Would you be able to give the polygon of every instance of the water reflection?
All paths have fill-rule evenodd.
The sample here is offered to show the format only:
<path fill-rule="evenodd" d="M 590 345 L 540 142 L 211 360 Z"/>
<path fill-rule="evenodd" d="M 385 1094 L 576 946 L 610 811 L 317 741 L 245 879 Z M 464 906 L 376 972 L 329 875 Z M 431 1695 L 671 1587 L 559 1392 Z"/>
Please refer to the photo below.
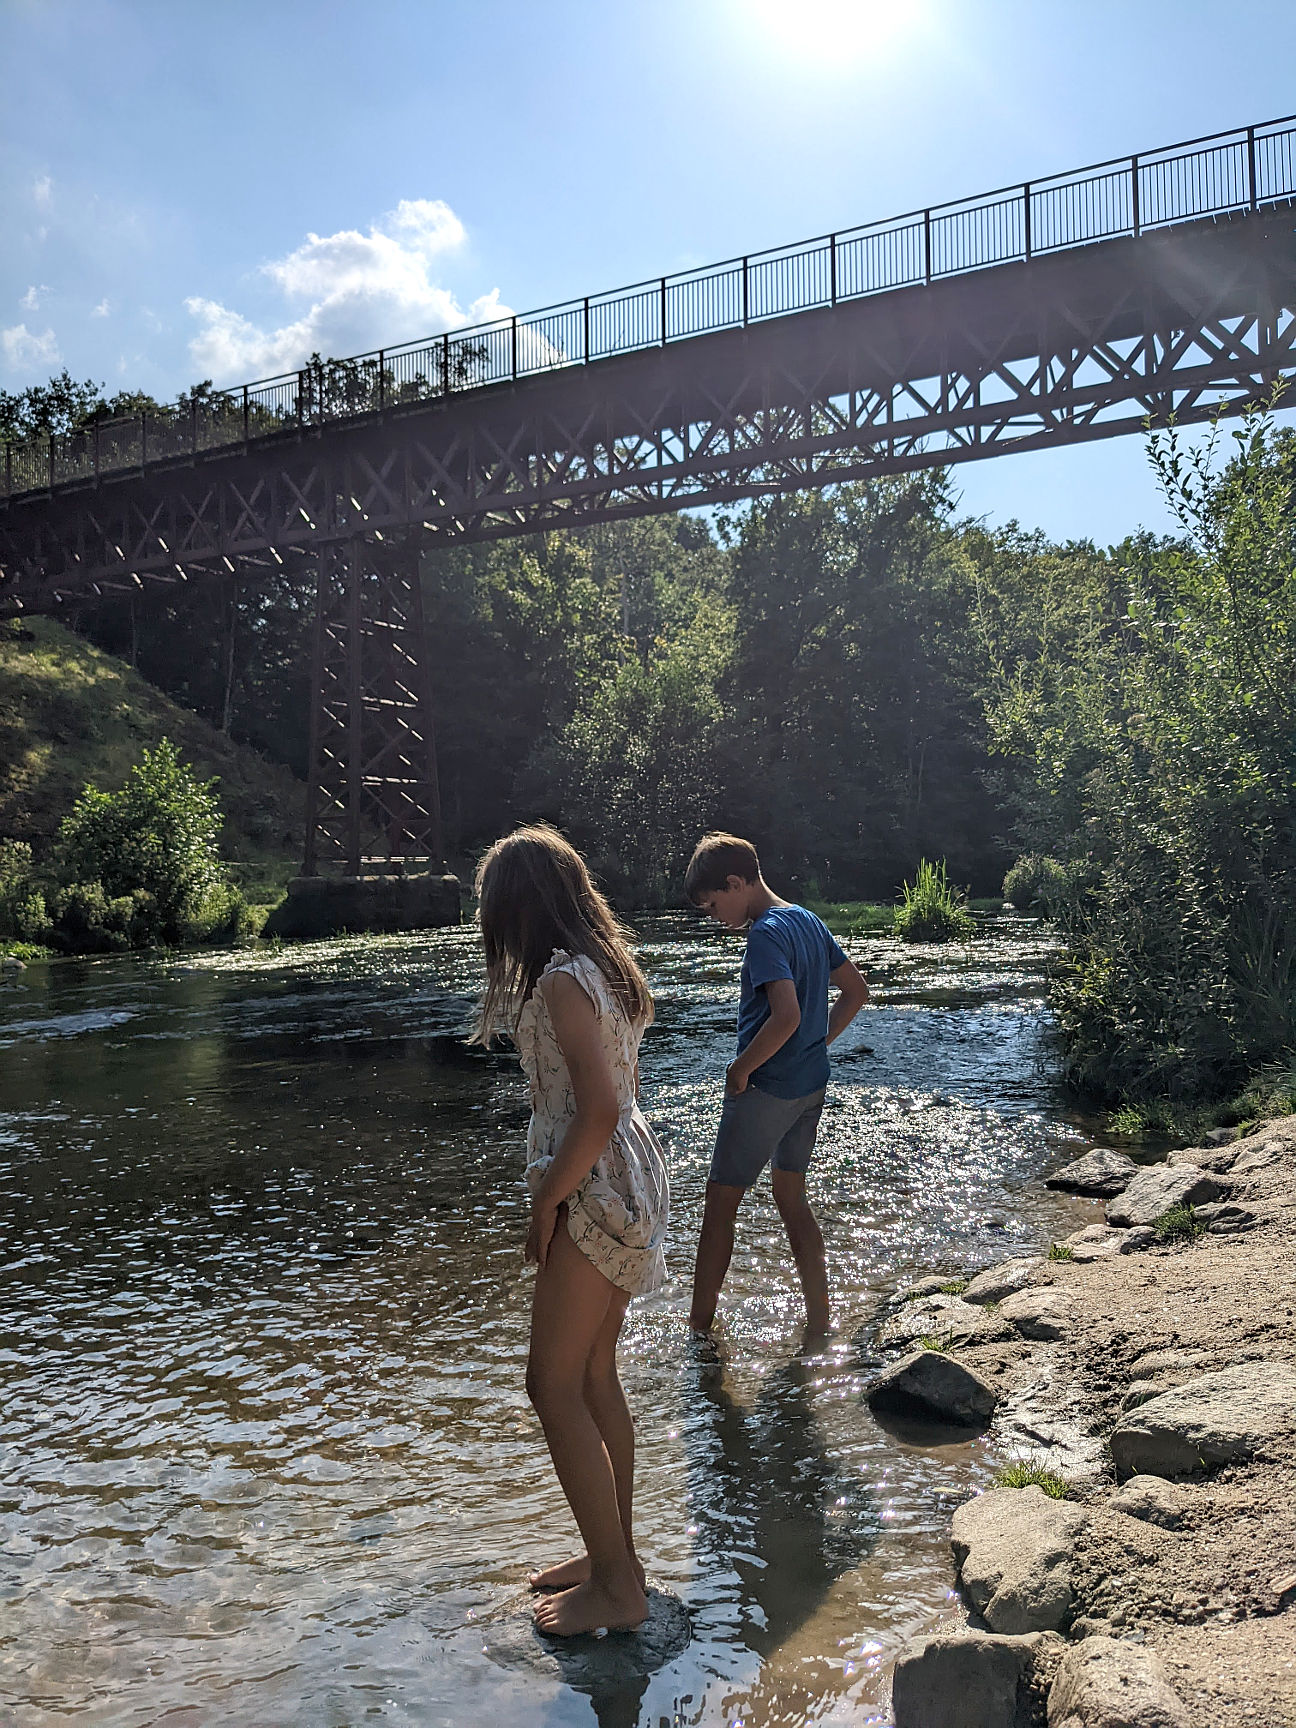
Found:
<path fill-rule="evenodd" d="M 742 1639 L 764 1657 L 776 1652 L 821 1609 L 834 1583 L 874 1550 L 881 1530 L 879 1507 L 865 1478 L 834 1460 L 815 1410 L 811 1390 L 822 1363 L 800 1354 L 761 1378 L 759 1396 L 746 1408 L 729 1389 L 723 1357 L 707 1344 L 698 1344 L 692 1374 L 684 1381 L 695 1397 L 689 1435 L 689 1495 L 699 1562 L 707 1568 L 731 1568 L 738 1579 Z"/>

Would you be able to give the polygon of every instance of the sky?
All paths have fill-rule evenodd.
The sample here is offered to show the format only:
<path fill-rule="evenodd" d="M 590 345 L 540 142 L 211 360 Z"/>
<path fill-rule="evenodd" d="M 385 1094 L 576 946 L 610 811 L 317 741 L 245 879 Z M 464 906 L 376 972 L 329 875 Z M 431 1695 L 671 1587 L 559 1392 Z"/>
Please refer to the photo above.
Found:
<path fill-rule="evenodd" d="M 198 379 L 240 383 L 292 368 L 313 349 L 340 356 L 846 227 L 1296 111 L 1296 5 L 1284 0 L 732 0 L 475 0 L 111 0 L 0 0 L 0 58 L 6 89 L 0 140 L 0 389 L 17 390 L 57 370 L 168 399 Z M 1043 453 L 1002 456 L 956 469 L 962 513 L 1108 544 L 1139 528 L 1170 529 L 1138 436 Z"/>

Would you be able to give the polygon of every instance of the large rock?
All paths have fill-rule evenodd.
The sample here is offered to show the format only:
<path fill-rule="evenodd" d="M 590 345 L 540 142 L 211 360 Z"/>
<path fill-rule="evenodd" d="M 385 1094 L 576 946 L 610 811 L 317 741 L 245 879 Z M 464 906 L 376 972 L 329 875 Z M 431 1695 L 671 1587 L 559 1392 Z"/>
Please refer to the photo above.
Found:
<path fill-rule="evenodd" d="M 1021 1290 L 1000 1304 L 998 1312 L 1002 1319 L 1010 1323 L 1020 1335 L 1028 1339 L 1051 1341 L 1063 1337 L 1071 1329 L 1073 1305 L 1064 1291 L 1054 1287 Z"/>
<path fill-rule="evenodd" d="M 1171 1208 L 1213 1200 L 1222 1192 L 1220 1184 L 1209 1174 L 1196 1165 L 1161 1165 L 1142 1169 L 1120 1196 L 1108 1204 L 1107 1213 L 1109 1223 L 1127 1226 L 1150 1225 Z"/>
<path fill-rule="evenodd" d="M 1138 1173 L 1140 1166 L 1126 1154 L 1111 1149 L 1095 1149 L 1047 1176 L 1046 1186 L 1075 1194 L 1107 1198 L 1121 1193 Z"/>
<path fill-rule="evenodd" d="M 1028 1728 L 1032 1712 L 1030 1681 L 1036 1663 L 1062 1644 L 1049 1632 L 1005 1637 L 968 1631 L 960 1634 L 938 1634 L 913 1641 L 901 1653 L 894 1666 L 892 1710 L 895 1728 Z"/>
<path fill-rule="evenodd" d="M 909 1345 L 924 1337 L 932 1337 L 946 1347 L 1002 1341 L 1012 1336 L 1012 1329 L 995 1311 L 989 1312 L 954 1295 L 931 1295 L 908 1303 L 882 1327 L 878 1340 L 884 1345 Z"/>
<path fill-rule="evenodd" d="M 1226 1173 L 1232 1169 L 1239 1155 L 1239 1149 L 1235 1143 L 1222 1146 L 1203 1146 L 1173 1150 L 1167 1155 L 1166 1164 L 1172 1167 L 1180 1167 L 1190 1165 L 1218 1174 Z"/>
<path fill-rule="evenodd" d="M 981 1272 L 970 1281 L 962 1293 L 964 1302 L 980 1305 L 1000 1302 L 1006 1297 L 1033 1284 L 1047 1268 L 1047 1261 L 1038 1256 L 1012 1258 Z"/>
<path fill-rule="evenodd" d="M 1071 1249 L 1071 1259 L 1078 1264 L 1088 1264 L 1130 1253 L 1149 1245 L 1155 1238 L 1155 1233 L 1150 1227 L 1142 1226 L 1128 1229 L 1102 1225 L 1090 1225 L 1065 1238 L 1065 1245 Z"/>
<path fill-rule="evenodd" d="M 1128 1479 L 1107 1501 L 1109 1508 L 1168 1529 L 1179 1528 L 1188 1507 L 1188 1497 L 1183 1488 L 1160 1477 L 1151 1475 L 1137 1475 Z"/>
<path fill-rule="evenodd" d="M 865 1395 L 870 1407 L 893 1408 L 921 1407 L 922 1413 L 939 1421 L 965 1425 L 984 1425 L 993 1415 L 998 1396 L 993 1387 L 976 1372 L 946 1353 L 919 1349 L 883 1372 L 872 1384 Z"/>
<path fill-rule="evenodd" d="M 1062 1628 L 1071 1614 L 1072 1598 L 1070 1568 L 1074 1539 L 1086 1521 L 1086 1514 L 1076 1506 L 1050 1498 L 1037 1486 L 1020 1489 L 991 1489 L 958 1508 L 954 1514 L 951 1543 L 965 1596 L 994 1632 L 1017 1634 Z"/>
<path fill-rule="evenodd" d="M 1071 1648 L 1064 1657 L 1048 1695 L 1047 1728 L 1189 1728 L 1189 1718 L 1183 1704 L 1171 1688 L 1160 1660 L 1145 1649 L 1132 1643 L 1096 1635 Z"/>
<path fill-rule="evenodd" d="M 1269 1443 L 1296 1434 L 1296 1369 L 1281 1361 L 1249 1362 L 1197 1378 L 1161 1394 L 1124 1415 L 1110 1438 L 1111 1451 L 1118 1472 L 1174 1476 L 1248 1457 Z"/>

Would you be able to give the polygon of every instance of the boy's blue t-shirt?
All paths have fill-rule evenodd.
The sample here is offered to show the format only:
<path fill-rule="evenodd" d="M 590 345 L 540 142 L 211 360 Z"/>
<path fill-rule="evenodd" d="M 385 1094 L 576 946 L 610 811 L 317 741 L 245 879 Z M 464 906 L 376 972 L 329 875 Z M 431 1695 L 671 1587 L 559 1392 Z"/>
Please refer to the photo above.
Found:
<path fill-rule="evenodd" d="M 742 969 L 738 1027 L 738 1054 L 744 1050 L 768 1018 L 771 1009 L 763 986 L 778 979 L 791 979 L 795 985 L 801 1017 L 797 1030 L 775 1054 L 751 1074 L 750 1083 L 776 1097 L 794 1099 L 816 1092 L 827 1084 L 830 1071 L 826 1045 L 829 975 L 847 959 L 826 925 L 811 911 L 796 905 L 775 906 L 759 916 L 750 926 Z"/>

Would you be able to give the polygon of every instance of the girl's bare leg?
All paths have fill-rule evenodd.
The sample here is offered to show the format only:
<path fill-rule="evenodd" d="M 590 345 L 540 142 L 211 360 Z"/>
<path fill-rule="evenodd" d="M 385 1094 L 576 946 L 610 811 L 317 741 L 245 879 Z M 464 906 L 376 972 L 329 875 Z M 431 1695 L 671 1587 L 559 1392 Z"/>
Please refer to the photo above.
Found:
<path fill-rule="evenodd" d="M 648 1609 L 622 1524 L 613 1462 L 584 1397 L 587 1369 L 620 1292 L 574 1247 L 561 1214 L 544 1267 L 537 1273 L 526 1388 L 542 1424 L 557 1475 L 582 1535 L 590 1565 L 589 1579 L 541 1601 L 535 1619 L 543 1631 L 566 1636 L 603 1628 L 639 1625 Z"/>
<path fill-rule="evenodd" d="M 612 1468 L 622 1528 L 631 1559 L 641 1587 L 644 1583 L 644 1572 L 635 1552 L 632 1524 L 634 1457 L 634 1432 L 633 1423 L 617 1373 L 616 1348 L 629 1301 L 629 1295 L 616 1289 L 585 1371 L 584 1400 L 604 1442 Z M 589 1555 L 583 1554 L 531 1576 L 529 1583 L 536 1590 L 561 1590 L 586 1581 L 590 1575 Z"/>

